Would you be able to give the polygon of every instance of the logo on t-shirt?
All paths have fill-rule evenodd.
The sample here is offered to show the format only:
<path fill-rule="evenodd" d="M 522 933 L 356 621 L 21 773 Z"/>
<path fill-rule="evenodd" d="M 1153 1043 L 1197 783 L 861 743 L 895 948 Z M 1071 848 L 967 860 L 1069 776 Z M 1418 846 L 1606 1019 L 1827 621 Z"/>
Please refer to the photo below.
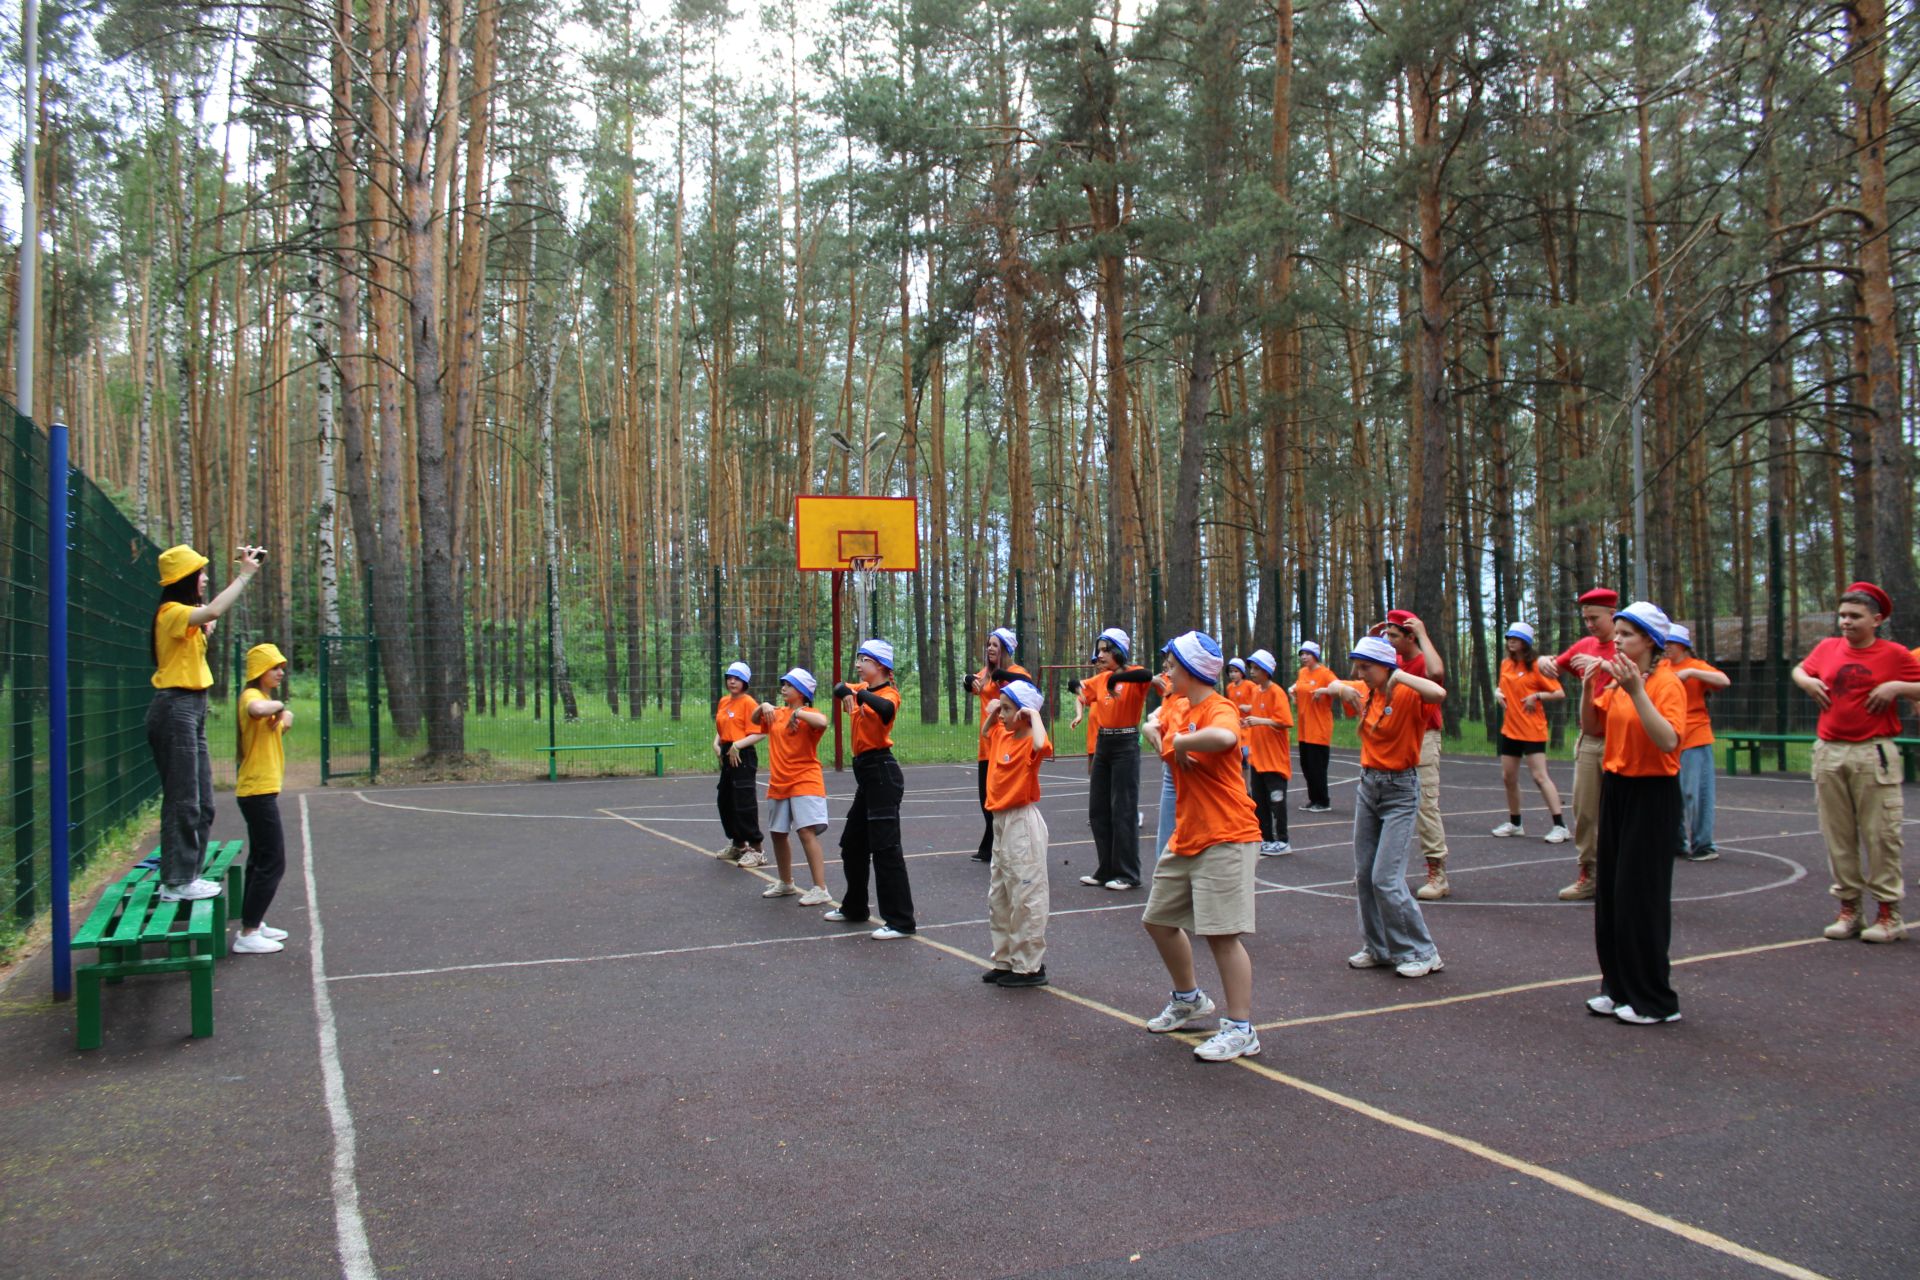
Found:
<path fill-rule="evenodd" d="M 1871 669 L 1863 663 L 1849 662 L 1840 666 L 1835 672 L 1830 682 L 1831 693 L 1836 697 L 1858 695 L 1862 697 L 1874 687 L 1876 683 Z"/>

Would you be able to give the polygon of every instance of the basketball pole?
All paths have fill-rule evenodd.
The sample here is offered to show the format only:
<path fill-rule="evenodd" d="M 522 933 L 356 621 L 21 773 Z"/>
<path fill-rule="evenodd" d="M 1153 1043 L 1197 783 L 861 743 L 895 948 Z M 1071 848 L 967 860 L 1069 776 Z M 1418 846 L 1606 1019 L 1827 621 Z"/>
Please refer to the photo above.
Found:
<path fill-rule="evenodd" d="M 843 591 L 843 571 L 836 569 L 831 572 L 832 618 L 832 687 L 837 687 L 842 682 L 842 649 L 841 606 Z M 830 696 L 833 707 L 834 767 L 836 772 L 843 771 L 842 727 L 842 708 L 839 700 Z"/>

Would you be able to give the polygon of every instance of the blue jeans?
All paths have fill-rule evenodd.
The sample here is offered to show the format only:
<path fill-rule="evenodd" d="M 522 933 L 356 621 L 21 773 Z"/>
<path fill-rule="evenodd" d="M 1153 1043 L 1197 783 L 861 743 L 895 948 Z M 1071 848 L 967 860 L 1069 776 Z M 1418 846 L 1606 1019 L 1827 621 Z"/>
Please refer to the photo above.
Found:
<path fill-rule="evenodd" d="M 1406 883 L 1406 873 L 1414 846 L 1420 787 L 1416 770 L 1391 772 L 1363 768 L 1358 788 L 1354 824 L 1354 844 L 1358 914 L 1367 953 L 1395 965 L 1432 958 L 1437 952 L 1416 898 Z"/>
<path fill-rule="evenodd" d="M 1162 769 L 1163 773 L 1158 814 L 1156 846 L 1156 860 L 1165 854 L 1175 826 L 1176 810 L 1176 797 L 1173 773 L 1173 765 L 1163 762 Z"/>
<path fill-rule="evenodd" d="M 1702 854 L 1715 848 L 1714 823 L 1716 780 L 1712 745 L 1701 745 L 1680 752 L 1679 782 L 1683 800 L 1682 853 L 1692 855 Z"/>

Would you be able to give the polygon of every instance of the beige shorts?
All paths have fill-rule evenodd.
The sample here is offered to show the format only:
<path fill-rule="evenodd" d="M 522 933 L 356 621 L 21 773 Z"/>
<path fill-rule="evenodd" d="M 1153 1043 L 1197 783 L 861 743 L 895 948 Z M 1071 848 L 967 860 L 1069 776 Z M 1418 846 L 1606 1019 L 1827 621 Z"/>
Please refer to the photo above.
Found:
<path fill-rule="evenodd" d="M 1148 901 L 1142 919 L 1147 923 L 1184 929 L 1206 937 L 1255 933 L 1255 873 L 1258 846 L 1252 842 L 1214 844 L 1195 856 L 1184 856 L 1168 851 L 1161 856 L 1154 867 Z"/>

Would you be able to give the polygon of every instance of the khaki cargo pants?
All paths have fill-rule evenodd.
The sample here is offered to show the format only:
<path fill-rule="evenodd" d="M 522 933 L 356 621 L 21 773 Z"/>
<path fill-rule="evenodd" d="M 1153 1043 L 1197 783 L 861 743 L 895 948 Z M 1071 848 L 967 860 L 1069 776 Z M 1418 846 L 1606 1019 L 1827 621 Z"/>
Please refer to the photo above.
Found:
<path fill-rule="evenodd" d="M 1444 863 L 1448 854 L 1445 831 L 1440 811 L 1439 798 L 1440 789 L 1438 768 L 1441 752 L 1442 732 L 1436 729 L 1429 729 L 1424 733 L 1417 768 L 1420 794 L 1415 826 L 1416 841 L 1421 854 L 1432 861 Z"/>
<path fill-rule="evenodd" d="M 1600 796 L 1605 746 L 1605 737 L 1580 733 L 1576 744 L 1572 803 L 1574 820 L 1572 832 L 1580 867 L 1590 878 L 1596 863 L 1598 845 Z"/>
<path fill-rule="evenodd" d="M 1026 975 L 1042 968 L 1046 948 L 1045 935 L 1050 903 L 1047 862 L 1048 829 L 1037 804 L 992 812 L 994 850 L 989 885 L 989 924 L 992 966 Z"/>
<path fill-rule="evenodd" d="M 1827 845 L 1833 879 L 1831 894 L 1842 901 L 1860 901 L 1865 892 L 1876 902 L 1897 903 L 1905 896 L 1901 865 L 1903 807 L 1901 754 L 1890 738 L 1860 742 L 1819 741 L 1814 745 L 1811 770 L 1821 828 Z"/>

